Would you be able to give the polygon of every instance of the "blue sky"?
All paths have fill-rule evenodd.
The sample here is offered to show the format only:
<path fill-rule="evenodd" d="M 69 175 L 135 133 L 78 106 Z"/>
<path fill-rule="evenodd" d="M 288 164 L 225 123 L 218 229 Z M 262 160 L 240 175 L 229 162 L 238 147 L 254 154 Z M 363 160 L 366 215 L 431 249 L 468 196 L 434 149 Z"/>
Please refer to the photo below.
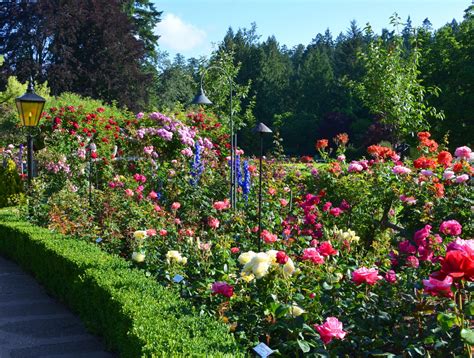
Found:
<path fill-rule="evenodd" d="M 377 33 L 383 28 L 389 28 L 389 17 L 396 11 L 403 20 L 410 16 L 414 26 L 420 25 L 425 18 L 429 19 L 435 29 L 454 19 L 461 21 L 466 8 L 471 4 L 471 0 L 401 0 L 395 1 L 381 0 L 185 0 L 154 0 L 158 10 L 163 11 L 161 23 L 157 26 L 156 31 L 161 37 L 159 41 L 160 49 L 168 52 L 171 56 L 180 53 L 187 57 L 209 56 L 216 43 L 221 41 L 230 25 L 234 30 L 245 27 L 249 29 L 251 22 L 256 22 L 258 32 L 262 40 L 274 34 L 280 43 L 292 47 L 301 43 L 306 45 L 319 33 L 323 33 L 328 27 L 335 37 L 348 28 L 351 20 L 355 19 L 362 29 L 368 21 Z"/>

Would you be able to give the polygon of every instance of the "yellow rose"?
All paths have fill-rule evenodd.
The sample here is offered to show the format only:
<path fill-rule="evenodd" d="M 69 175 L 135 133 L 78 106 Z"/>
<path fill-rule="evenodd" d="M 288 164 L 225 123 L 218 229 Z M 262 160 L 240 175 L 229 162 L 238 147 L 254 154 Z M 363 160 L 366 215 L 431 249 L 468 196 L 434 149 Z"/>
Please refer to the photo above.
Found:
<path fill-rule="evenodd" d="M 241 277 L 244 281 L 248 283 L 255 279 L 255 275 L 254 277 L 253 273 L 249 273 L 244 271 L 241 272 Z"/>
<path fill-rule="evenodd" d="M 278 252 L 277 250 L 270 250 L 266 252 L 269 257 L 270 260 L 272 265 L 276 265 L 277 264 L 276 257 L 276 256 Z"/>
<path fill-rule="evenodd" d="M 134 238 L 137 240 L 144 240 L 148 236 L 146 231 L 142 230 L 138 230 L 140 231 L 135 231 L 133 234 Z"/>
<path fill-rule="evenodd" d="M 252 260 L 252 258 L 256 255 L 255 252 L 251 251 L 247 251 L 249 252 L 242 253 L 238 258 L 239 263 L 243 265 L 245 265 Z"/>
<path fill-rule="evenodd" d="M 133 252 L 132 255 L 132 260 L 138 263 L 144 262 L 145 258 L 145 254 L 144 254 L 140 252 Z"/>
<path fill-rule="evenodd" d="M 270 265 L 268 262 L 260 262 L 262 263 L 257 263 L 253 268 L 253 273 L 257 279 L 259 279 L 265 276 L 268 272 Z"/>
<path fill-rule="evenodd" d="M 293 317 L 297 317 L 301 315 L 306 312 L 303 309 L 297 305 L 293 305 L 290 307 L 289 314 Z"/>
<path fill-rule="evenodd" d="M 261 252 L 257 254 L 252 258 L 252 261 L 255 263 L 253 264 L 264 263 L 270 263 L 271 261 L 270 256 L 263 252 Z"/>
<path fill-rule="evenodd" d="M 288 258 L 288 260 L 283 266 L 283 275 L 287 278 L 291 276 L 295 271 L 295 267 L 293 262 L 291 258 Z"/>

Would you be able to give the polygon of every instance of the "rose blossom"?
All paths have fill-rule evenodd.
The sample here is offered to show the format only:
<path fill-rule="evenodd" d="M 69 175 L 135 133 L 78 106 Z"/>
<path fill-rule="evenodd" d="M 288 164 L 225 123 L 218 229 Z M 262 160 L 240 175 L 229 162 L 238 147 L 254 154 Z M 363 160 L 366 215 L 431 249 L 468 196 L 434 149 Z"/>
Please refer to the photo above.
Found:
<path fill-rule="evenodd" d="M 314 325 L 315 330 L 317 330 L 324 344 L 328 344 L 334 339 L 344 339 L 347 333 L 343 329 L 343 324 L 335 317 L 326 317 L 326 322 L 321 325 Z"/>
<path fill-rule="evenodd" d="M 287 254 L 283 251 L 278 251 L 276 255 L 276 261 L 280 264 L 285 264 L 287 263 L 289 258 Z"/>
<path fill-rule="evenodd" d="M 225 201 L 218 201 L 213 204 L 213 207 L 217 210 L 219 211 L 224 210 L 230 208 L 230 203 L 228 199 L 223 200 Z"/>
<path fill-rule="evenodd" d="M 443 179 L 445 180 L 449 180 L 453 178 L 454 178 L 455 174 L 454 172 L 450 170 L 446 170 L 443 174 Z"/>
<path fill-rule="evenodd" d="M 213 283 L 211 289 L 213 294 L 220 294 L 224 296 L 229 298 L 233 296 L 233 292 L 234 288 L 230 285 L 225 282 L 219 281 Z"/>
<path fill-rule="evenodd" d="M 464 159 L 469 160 L 471 155 L 472 151 L 469 147 L 465 146 L 461 146 L 463 147 L 458 147 L 455 151 L 455 156 L 460 159 Z"/>
<path fill-rule="evenodd" d="M 311 260 L 313 263 L 318 264 L 323 264 L 324 262 L 324 257 L 320 254 L 316 248 L 312 247 L 310 248 L 304 249 L 303 253 L 302 260 Z"/>
<path fill-rule="evenodd" d="M 465 251 L 453 250 L 447 252 L 445 257 L 443 261 L 442 260 L 441 273 L 448 275 L 455 279 L 464 277 L 468 280 L 474 280 L 474 258 L 472 255 L 468 255 Z"/>
<path fill-rule="evenodd" d="M 360 172 L 364 169 L 362 165 L 357 162 L 354 162 L 350 164 L 348 168 L 348 172 L 352 173 L 353 172 Z"/>
<path fill-rule="evenodd" d="M 398 246 L 401 253 L 409 254 L 413 254 L 416 253 L 416 248 L 407 240 L 403 240 L 405 241 L 400 242 Z"/>
<path fill-rule="evenodd" d="M 411 169 L 408 168 L 401 165 L 397 165 L 393 167 L 392 170 L 393 173 L 398 175 L 402 175 L 411 173 Z"/>
<path fill-rule="evenodd" d="M 213 217 L 209 217 L 208 219 L 208 223 L 209 227 L 213 228 L 214 229 L 220 228 L 219 227 L 220 223 L 218 219 Z"/>
<path fill-rule="evenodd" d="M 148 198 L 152 200 L 154 200 L 158 198 L 158 196 L 156 192 L 152 191 L 148 194 Z"/>
<path fill-rule="evenodd" d="M 288 200 L 281 198 L 280 197 L 279 201 L 282 207 L 286 207 L 288 204 L 289 203 Z"/>
<path fill-rule="evenodd" d="M 452 277 L 446 276 L 444 280 L 439 280 L 431 277 L 427 280 L 423 280 L 424 292 L 433 296 L 443 296 L 452 297 L 453 294 L 451 290 L 451 286 L 453 282 Z"/>
<path fill-rule="evenodd" d="M 277 241 L 277 235 L 271 233 L 267 230 L 263 230 L 261 233 L 261 237 L 264 241 L 265 243 L 270 244 L 268 243 L 273 243 Z"/>
<path fill-rule="evenodd" d="M 396 274 L 394 270 L 389 270 L 385 275 L 385 280 L 390 283 L 395 283 L 397 279 Z"/>
<path fill-rule="evenodd" d="M 357 285 L 359 285 L 363 283 L 366 283 L 370 285 L 374 285 L 378 280 L 382 279 L 382 276 L 380 276 L 378 270 L 375 268 L 367 269 L 366 267 L 362 267 L 352 272 L 352 281 Z"/>
<path fill-rule="evenodd" d="M 125 195 L 131 197 L 135 194 L 134 193 L 132 189 L 126 189 L 125 191 Z"/>
<path fill-rule="evenodd" d="M 323 256 L 337 255 L 338 253 L 338 251 L 334 249 L 329 241 L 326 241 L 321 243 L 318 249 L 318 252 Z"/>
<path fill-rule="evenodd" d="M 462 231 L 462 227 L 460 223 L 455 220 L 449 220 L 441 223 L 439 230 L 443 233 L 447 235 L 450 235 L 455 236 L 460 235 Z"/>
<path fill-rule="evenodd" d="M 181 206 L 182 205 L 178 202 L 173 202 L 171 206 L 171 210 L 175 211 L 179 209 Z"/>
<path fill-rule="evenodd" d="M 455 180 L 456 183 L 461 183 L 465 182 L 469 180 L 469 175 L 467 174 L 463 174 L 458 176 L 457 176 Z"/>
<path fill-rule="evenodd" d="M 462 251 L 468 254 L 469 255 L 474 257 L 474 239 L 466 240 L 464 240 L 460 238 L 456 238 L 453 242 L 449 243 L 447 247 L 447 251 L 457 250 Z"/>
<path fill-rule="evenodd" d="M 406 264 L 408 267 L 417 268 L 419 267 L 419 262 L 418 258 L 412 255 L 406 258 Z"/>
<path fill-rule="evenodd" d="M 230 249 L 231 253 L 235 254 L 240 252 L 240 248 L 237 247 L 233 247 Z"/>

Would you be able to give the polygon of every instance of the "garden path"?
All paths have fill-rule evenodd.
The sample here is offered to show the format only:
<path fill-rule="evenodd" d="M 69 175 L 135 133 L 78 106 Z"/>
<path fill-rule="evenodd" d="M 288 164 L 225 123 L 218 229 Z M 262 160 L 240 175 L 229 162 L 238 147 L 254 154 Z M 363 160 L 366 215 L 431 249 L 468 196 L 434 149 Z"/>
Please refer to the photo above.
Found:
<path fill-rule="evenodd" d="M 52 357 L 61 358 L 111 358 L 116 356 L 105 351 L 104 344 L 96 337 L 86 332 L 83 323 L 63 305 L 47 295 L 44 289 L 30 276 L 21 270 L 17 265 L 12 262 L 0 257 L 0 358 Z"/>

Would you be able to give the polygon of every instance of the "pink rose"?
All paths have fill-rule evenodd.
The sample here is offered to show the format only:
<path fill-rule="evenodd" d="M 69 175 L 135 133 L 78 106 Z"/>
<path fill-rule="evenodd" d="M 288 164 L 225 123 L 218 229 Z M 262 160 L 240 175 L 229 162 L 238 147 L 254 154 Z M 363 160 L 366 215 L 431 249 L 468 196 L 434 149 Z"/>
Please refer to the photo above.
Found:
<path fill-rule="evenodd" d="M 414 237 L 415 242 L 418 246 L 423 245 L 424 245 L 427 237 L 430 236 L 432 227 L 429 225 L 425 225 L 425 227 L 415 232 Z"/>
<path fill-rule="evenodd" d="M 167 235 L 168 234 L 167 230 L 163 229 L 160 229 L 159 231 L 159 235 L 163 237 Z"/>
<path fill-rule="evenodd" d="M 213 204 L 213 207 L 217 210 L 221 211 L 230 208 L 230 204 L 229 199 L 225 199 L 224 201 L 218 201 Z"/>
<path fill-rule="evenodd" d="M 209 227 L 214 228 L 212 229 L 216 229 L 219 228 L 220 224 L 220 223 L 218 219 L 213 217 L 209 217 L 208 219 L 208 223 Z"/>
<path fill-rule="evenodd" d="M 150 236 L 155 236 L 157 232 L 156 231 L 155 229 L 150 229 L 146 230 L 147 235 Z"/>
<path fill-rule="evenodd" d="M 452 297 L 453 294 L 451 290 L 451 286 L 453 282 L 452 276 L 447 275 L 444 280 L 439 280 L 431 277 L 427 280 L 423 280 L 424 292 L 433 296 L 441 296 Z"/>
<path fill-rule="evenodd" d="M 270 244 L 268 243 L 273 243 L 277 241 L 277 235 L 273 234 L 266 230 L 263 230 L 261 233 L 261 237 L 264 241 L 265 243 Z"/>
<path fill-rule="evenodd" d="M 276 189 L 272 188 L 269 188 L 268 190 L 268 194 L 272 196 L 276 194 Z"/>
<path fill-rule="evenodd" d="M 330 215 L 335 216 L 333 217 L 337 217 L 340 216 L 343 212 L 343 210 L 338 207 L 337 207 L 330 209 Z"/>
<path fill-rule="evenodd" d="M 154 150 L 154 147 L 152 146 L 147 146 L 143 149 L 145 153 L 145 154 L 149 155 L 153 155 L 152 154 Z"/>
<path fill-rule="evenodd" d="M 235 254 L 240 252 L 240 248 L 237 247 L 233 247 L 230 249 L 231 253 Z"/>
<path fill-rule="evenodd" d="M 323 206 L 322 210 L 323 212 L 330 211 L 328 210 L 332 207 L 332 203 L 330 202 L 326 202 Z"/>
<path fill-rule="evenodd" d="M 412 255 L 406 258 L 406 264 L 408 267 L 417 268 L 419 267 L 419 262 L 418 258 Z"/>
<path fill-rule="evenodd" d="M 382 279 L 382 276 L 380 276 L 378 270 L 375 268 L 367 269 L 366 267 L 362 267 L 352 272 L 352 281 L 357 285 L 359 285 L 363 283 L 366 283 L 370 285 L 374 285 L 378 280 Z"/>
<path fill-rule="evenodd" d="M 461 183 L 465 182 L 469 180 L 469 175 L 467 174 L 463 174 L 458 176 L 457 176 L 455 180 L 456 183 Z"/>
<path fill-rule="evenodd" d="M 214 283 L 213 282 L 211 289 L 213 294 L 220 294 L 224 296 L 229 298 L 233 296 L 233 292 L 234 288 L 230 285 L 225 282 L 221 282 L 219 281 Z"/>
<path fill-rule="evenodd" d="M 403 175 L 411 173 L 411 169 L 408 168 L 401 165 L 397 165 L 393 167 L 392 170 L 393 173 L 399 175 Z"/>
<path fill-rule="evenodd" d="M 474 239 L 466 240 L 464 240 L 460 238 L 456 238 L 453 242 L 449 243 L 447 247 L 447 251 L 458 250 L 458 251 L 462 251 L 468 254 L 469 255 L 474 257 Z"/>
<path fill-rule="evenodd" d="M 312 247 L 310 248 L 304 249 L 303 253 L 302 260 L 309 260 L 316 264 L 323 264 L 324 262 L 324 257 L 320 254 L 316 248 Z"/>
<path fill-rule="evenodd" d="M 455 156 L 460 159 L 464 159 L 469 160 L 471 155 L 472 151 L 469 147 L 465 146 L 461 146 L 463 147 L 458 147 L 455 151 Z"/>
<path fill-rule="evenodd" d="M 289 201 L 285 199 L 282 198 L 280 199 L 279 200 L 282 207 L 286 207 L 288 205 Z"/>
<path fill-rule="evenodd" d="M 159 205 L 155 204 L 153 208 L 153 210 L 157 212 L 161 211 L 161 207 Z"/>
<path fill-rule="evenodd" d="M 154 200 L 158 198 L 158 196 L 156 192 L 152 191 L 148 194 L 148 198 L 152 200 Z"/>
<path fill-rule="evenodd" d="M 125 195 L 129 197 L 131 197 L 135 194 L 134 193 L 132 189 L 126 189 L 125 191 Z"/>
<path fill-rule="evenodd" d="M 348 168 L 348 172 L 352 173 L 353 172 L 360 172 L 364 169 L 362 165 L 357 162 L 354 162 L 350 164 Z"/>
<path fill-rule="evenodd" d="M 441 223 L 439 231 L 445 234 L 455 236 L 460 235 L 462 231 L 462 227 L 460 223 L 455 220 L 449 220 Z"/>
<path fill-rule="evenodd" d="M 322 340 L 325 345 L 329 343 L 334 339 L 344 339 L 347 333 L 343 329 L 343 324 L 335 317 L 326 317 L 326 322 L 321 325 L 314 325 L 315 330 L 317 330 Z"/>
<path fill-rule="evenodd" d="M 171 210 L 173 211 L 177 211 L 181 206 L 182 205 L 178 202 L 173 202 L 171 206 Z"/>
<path fill-rule="evenodd" d="M 390 283 L 395 283 L 397 279 L 396 274 L 394 270 L 389 270 L 385 275 L 385 280 Z"/>
<path fill-rule="evenodd" d="M 416 252 L 416 248 L 407 240 L 400 242 L 398 246 L 401 253 L 409 254 L 413 254 Z"/>
<path fill-rule="evenodd" d="M 454 172 L 450 170 L 446 170 L 443 174 L 443 178 L 444 180 L 448 180 L 454 178 L 455 174 Z"/>

